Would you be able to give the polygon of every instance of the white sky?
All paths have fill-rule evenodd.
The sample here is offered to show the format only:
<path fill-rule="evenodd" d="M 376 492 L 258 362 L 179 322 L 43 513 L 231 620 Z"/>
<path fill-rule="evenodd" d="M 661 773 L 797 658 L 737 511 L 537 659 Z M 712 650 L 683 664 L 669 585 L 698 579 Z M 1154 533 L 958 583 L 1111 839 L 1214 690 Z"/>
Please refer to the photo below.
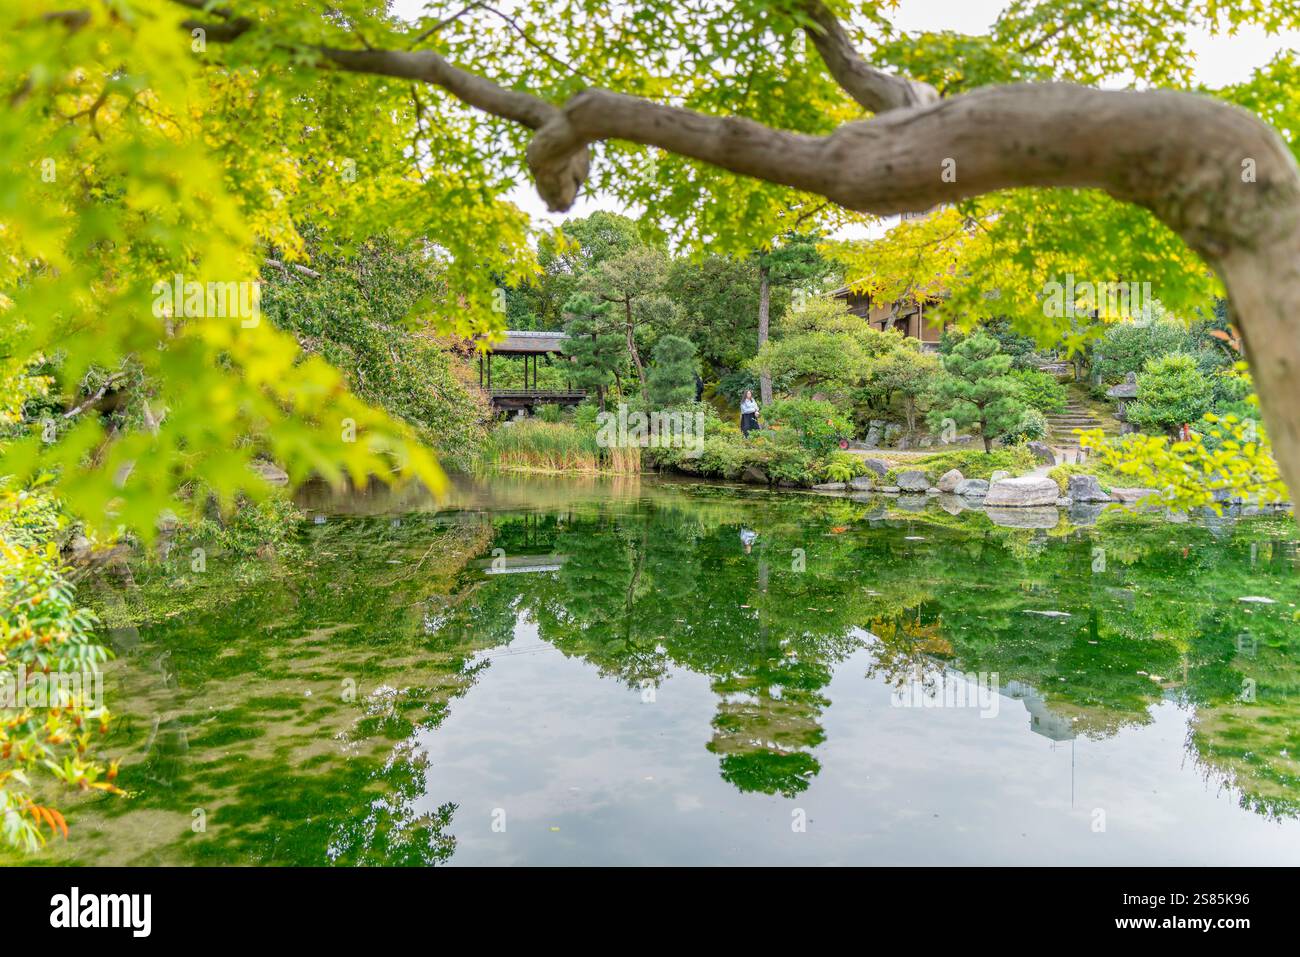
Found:
<path fill-rule="evenodd" d="M 1242 27 L 1235 36 L 1213 36 L 1200 31 L 1192 31 L 1188 37 L 1196 59 L 1194 80 L 1212 88 L 1219 87 L 1247 80 L 1254 69 L 1267 63 L 1280 50 L 1300 47 L 1300 30 L 1268 36 L 1261 28 Z M 892 22 L 905 31 L 929 31 L 950 30 L 972 34 L 985 34 L 1006 4 L 1006 0 L 899 0 Z M 547 212 L 531 183 L 523 181 L 509 193 L 510 199 L 530 214 L 535 224 L 556 224 L 566 218 L 587 215 L 598 209 L 625 212 L 613 199 L 584 192 L 569 212 L 558 216 Z M 394 7 L 399 15 L 418 16 L 424 5 L 424 0 L 395 0 Z"/>

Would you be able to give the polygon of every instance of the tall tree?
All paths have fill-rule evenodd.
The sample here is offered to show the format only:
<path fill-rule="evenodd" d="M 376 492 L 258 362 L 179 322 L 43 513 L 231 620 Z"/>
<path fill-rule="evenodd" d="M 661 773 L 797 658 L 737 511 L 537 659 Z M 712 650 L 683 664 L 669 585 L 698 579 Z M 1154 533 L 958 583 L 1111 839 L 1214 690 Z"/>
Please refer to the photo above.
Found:
<path fill-rule="evenodd" d="M 615 380 L 623 355 L 623 341 L 621 336 L 611 328 L 608 316 L 608 304 L 599 302 L 588 294 L 578 293 L 571 297 L 565 305 L 567 339 L 564 343 L 564 352 L 573 364 L 573 381 L 581 388 L 595 391 L 600 410 L 605 411 L 607 389 Z"/>
<path fill-rule="evenodd" d="M 674 324 L 678 316 L 677 307 L 665 292 L 669 261 L 662 250 L 646 245 L 637 245 L 603 262 L 583 279 L 583 287 L 613 306 L 622 324 L 625 346 L 639 383 L 642 396 L 646 395 L 646 374 L 637 339 L 651 339 L 656 332 Z"/>
<path fill-rule="evenodd" d="M 536 327 L 546 329 L 557 328 L 565 322 L 564 311 L 569 299 L 580 287 L 583 277 L 595 270 L 603 263 L 628 251 L 639 243 L 636 225 L 630 218 L 599 209 L 589 216 L 567 219 L 555 229 L 543 234 L 537 244 L 538 273 L 519 286 L 515 294 L 527 303 L 535 318 Z"/>
<path fill-rule="evenodd" d="M 669 408 L 690 402 L 694 398 L 696 370 L 696 346 L 685 338 L 669 334 L 660 337 L 654 348 L 654 361 L 648 377 L 648 396 L 651 402 L 661 408 Z"/>
<path fill-rule="evenodd" d="M 772 288 L 793 286 L 824 278 L 831 266 L 819 253 L 811 238 L 795 234 L 789 234 L 758 254 L 758 304 L 757 347 L 761 350 L 770 333 Z M 761 401 L 765 404 L 772 400 L 772 379 L 765 371 L 760 377 Z"/>

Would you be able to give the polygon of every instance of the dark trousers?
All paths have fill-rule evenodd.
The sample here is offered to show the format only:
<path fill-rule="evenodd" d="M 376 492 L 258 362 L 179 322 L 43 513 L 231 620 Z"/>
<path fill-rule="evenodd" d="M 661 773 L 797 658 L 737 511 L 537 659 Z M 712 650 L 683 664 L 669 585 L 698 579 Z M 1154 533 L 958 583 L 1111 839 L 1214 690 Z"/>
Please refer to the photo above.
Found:
<path fill-rule="evenodd" d="M 747 438 L 750 432 L 759 428 L 757 413 L 744 413 L 741 417 L 741 429 L 743 436 Z"/>

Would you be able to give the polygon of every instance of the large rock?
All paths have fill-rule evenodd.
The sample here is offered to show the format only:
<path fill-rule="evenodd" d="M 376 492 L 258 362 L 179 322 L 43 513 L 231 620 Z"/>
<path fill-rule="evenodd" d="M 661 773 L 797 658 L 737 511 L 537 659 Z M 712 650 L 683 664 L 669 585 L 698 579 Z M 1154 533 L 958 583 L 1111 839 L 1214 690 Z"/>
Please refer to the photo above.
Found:
<path fill-rule="evenodd" d="M 878 476 L 883 477 L 886 475 L 890 468 L 888 463 L 878 458 L 867 458 L 862 461 L 864 465 Z"/>
<path fill-rule="evenodd" d="M 1049 507 L 1035 506 L 1037 507 L 1008 507 L 986 508 L 985 513 L 993 524 L 1003 527 L 1033 529 L 1054 529 L 1059 522 L 1059 512 L 1055 506 Z"/>
<path fill-rule="evenodd" d="M 1011 473 L 1005 470 L 996 470 L 991 474 L 989 481 L 991 483 L 995 483 L 1003 479 L 1009 478 L 1011 477 Z"/>
<path fill-rule="evenodd" d="M 870 491 L 874 486 L 874 480 L 872 476 L 866 475 L 854 477 L 849 484 L 850 489 L 854 491 Z"/>
<path fill-rule="evenodd" d="M 1131 488 L 1112 488 L 1110 493 L 1113 500 L 1119 502 L 1128 504 L 1137 502 L 1149 496 L 1154 496 L 1158 495 L 1158 491 L 1154 489 L 1137 487 Z"/>
<path fill-rule="evenodd" d="M 951 493 L 956 491 L 958 485 L 964 481 L 964 477 L 960 471 L 956 469 L 952 469 L 942 475 L 936 484 L 938 489 L 942 492 Z"/>
<path fill-rule="evenodd" d="M 838 482 L 823 483 L 815 484 L 811 488 L 816 491 L 838 492 L 845 490 L 845 484 Z"/>
<path fill-rule="evenodd" d="M 757 484 L 769 484 L 769 480 L 767 475 L 762 470 L 755 466 L 747 466 L 742 473 L 740 477 L 742 481 Z"/>
<path fill-rule="evenodd" d="M 895 484 L 904 492 L 925 492 L 931 485 L 930 479 L 925 472 L 917 470 L 907 470 L 897 475 Z"/>
<path fill-rule="evenodd" d="M 269 484 L 280 486 L 288 484 L 289 479 L 288 473 L 272 462 L 262 459 L 254 459 L 250 464 L 250 468 Z"/>
<path fill-rule="evenodd" d="M 956 485 L 954 490 L 957 495 L 968 497 L 983 497 L 987 495 L 990 485 L 987 480 L 977 479 L 965 479 Z"/>
<path fill-rule="evenodd" d="M 1032 441 L 1027 444 L 1027 448 L 1033 453 L 1040 463 L 1048 465 L 1056 465 L 1056 456 L 1052 449 L 1047 445 L 1040 441 Z"/>
<path fill-rule="evenodd" d="M 1102 490 L 1096 477 L 1091 475 L 1070 475 L 1068 481 L 1067 495 L 1074 502 L 1111 502 L 1111 497 Z"/>
<path fill-rule="evenodd" d="M 985 500 L 985 507 L 1021 508 L 1030 507 L 1055 506 L 1060 493 L 1059 488 L 1054 480 L 1039 476 L 1023 476 L 1025 477 L 1002 479 L 992 484 Z"/>

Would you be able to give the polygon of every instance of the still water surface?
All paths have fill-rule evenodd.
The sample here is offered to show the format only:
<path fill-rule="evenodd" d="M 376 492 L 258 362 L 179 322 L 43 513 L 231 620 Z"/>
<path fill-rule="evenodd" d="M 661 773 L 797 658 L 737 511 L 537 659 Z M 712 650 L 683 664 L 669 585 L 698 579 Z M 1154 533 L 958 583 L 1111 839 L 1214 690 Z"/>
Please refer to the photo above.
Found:
<path fill-rule="evenodd" d="M 268 564 L 209 557 L 205 573 L 190 572 L 188 547 L 171 563 L 140 567 L 94 596 L 117 654 L 106 686 L 128 799 L 97 797 L 68 807 L 74 837 L 38 855 L 40 862 L 154 864 L 993 863 L 1300 864 L 1300 535 L 1289 516 L 1170 524 L 1161 518 L 1106 514 L 1095 527 L 998 528 L 981 513 L 904 509 L 893 503 L 662 483 L 506 477 L 461 485 L 440 508 L 416 495 L 304 499 L 316 516 L 298 553 Z"/>

